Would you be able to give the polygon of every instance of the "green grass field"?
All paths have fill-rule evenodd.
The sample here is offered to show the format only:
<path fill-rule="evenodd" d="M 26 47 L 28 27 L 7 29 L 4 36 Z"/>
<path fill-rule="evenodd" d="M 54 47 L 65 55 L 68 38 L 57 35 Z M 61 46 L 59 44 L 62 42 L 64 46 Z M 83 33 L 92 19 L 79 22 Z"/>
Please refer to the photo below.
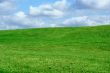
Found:
<path fill-rule="evenodd" d="M 108 25 L 109 26 L 105 26 L 87 27 L 78 27 L 72 28 L 74 27 L 60 28 L 43 28 L 34 29 L 14 30 L 6 30 L 0 31 L 0 73 L 110 73 L 110 26 Z"/>

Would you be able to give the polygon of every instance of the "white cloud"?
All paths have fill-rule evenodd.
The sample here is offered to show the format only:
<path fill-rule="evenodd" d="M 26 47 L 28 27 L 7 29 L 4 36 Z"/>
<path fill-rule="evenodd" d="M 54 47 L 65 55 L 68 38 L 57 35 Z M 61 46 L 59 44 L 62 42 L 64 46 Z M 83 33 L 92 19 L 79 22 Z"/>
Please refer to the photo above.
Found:
<path fill-rule="evenodd" d="M 60 1 L 56 1 L 53 5 L 54 8 L 58 9 L 63 11 L 68 10 L 68 9 L 70 5 L 68 1 L 66 0 L 58 0 Z"/>
<path fill-rule="evenodd" d="M 47 27 L 56 27 L 71 26 L 92 26 L 101 25 L 105 25 L 110 23 L 110 16 L 86 16 L 74 17 L 64 20 L 60 21 L 62 22 L 54 23 L 56 21 L 53 21 L 53 23 L 48 23 L 48 24 L 43 21 L 43 20 L 36 17 L 35 18 L 31 17 L 30 16 L 25 14 L 25 13 L 21 11 L 12 16 L 11 15 L 7 16 L 0 16 L 0 22 L 1 26 L 0 24 L 0 29 L 10 29 L 25 28 L 32 28 Z"/>
<path fill-rule="evenodd" d="M 14 1 L 12 0 L 0 0 L 0 14 L 7 14 L 13 11 L 14 9 L 15 11 L 15 8 Z"/>
<path fill-rule="evenodd" d="M 44 4 L 37 7 L 30 6 L 30 15 L 37 16 L 45 16 L 53 18 L 58 18 L 63 17 L 64 13 L 65 15 L 65 10 L 67 10 L 69 6 L 68 1 L 66 0 L 62 0 L 58 1 L 54 2 L 56 3 L 50 4 Z"/>
<path fill-rule="evenodd" d="M 4 16 L 6 15 L 1 15 L 0 18 L 0 29 L 10 29 L 23 28 L 27 28 L 40 27 L 44 27 L 42 26 L 46 27 L 47 25 L 46 26 L 42 20 L 37 18 L 31 17 L 30 16 L 25 14 L 25 13 L 21 11 L 19 12 L 18 12 L 13 15 L 8 15 Z"/>
<path fill-rule="evenodd" d="M 85 8 L 98 9 L 110 9 L 110 0 L 78 0 L 77 2 L 79 7 L 81 8 Z"/>
<path fill-rule="evenodd" d="M 67 19 L 63 22 L 62 26 L 90 26 L 103 25 L 110 24 L 110 16 L 82 16 L 78 17 L 74 17 L 69 19 Z"/>
<path fill-rule="evenodd" d="M 25 18 L 26 16 L 26 14 L 22 11 L 18 11 L 20 12 L 15 13 L 15 16 L 22 18 Z"/>
<path fill-rule="evenodd" d="M 59 10 L 55 9 L 54 9 L 49 5 L 42 5 L 44 6 L 36 7 L 32 7 L 31 5 L 30 10 L 30 15 L 35 16 L 45 16 L 54 18 L 58 18 L 63 16 L 63 12 Z"/>

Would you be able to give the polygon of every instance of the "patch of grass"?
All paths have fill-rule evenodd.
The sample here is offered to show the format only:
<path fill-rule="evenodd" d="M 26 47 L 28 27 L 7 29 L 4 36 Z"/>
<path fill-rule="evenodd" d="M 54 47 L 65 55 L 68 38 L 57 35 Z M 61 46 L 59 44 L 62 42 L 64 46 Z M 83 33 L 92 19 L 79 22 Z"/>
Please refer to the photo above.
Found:
<path fill-rule="evenodd" d="M 43 28 L 38 29 L 12 30 L 0 31 L 0 73 L 110 73 L 110 27 L 109 25 L 107 26 L 87 27 L 80 27 L 74 28 L 70 27 L 64 28 Z"/>

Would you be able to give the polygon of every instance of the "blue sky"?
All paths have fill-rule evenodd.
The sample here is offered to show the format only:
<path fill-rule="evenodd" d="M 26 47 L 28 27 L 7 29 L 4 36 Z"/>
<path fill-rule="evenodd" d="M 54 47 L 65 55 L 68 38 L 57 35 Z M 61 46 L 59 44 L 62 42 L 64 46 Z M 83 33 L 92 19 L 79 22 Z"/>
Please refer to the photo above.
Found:
<path fill-rule="evenodd" d="M 62 27 L 69 26 L 73 27 L 80 26 L 92 26 L 105 25 L 109 25 L 110 23 L 110 0 L 0 0 L 0 30 L 14 29 L 25 28 L 36 28 L 53 27 Z"/>

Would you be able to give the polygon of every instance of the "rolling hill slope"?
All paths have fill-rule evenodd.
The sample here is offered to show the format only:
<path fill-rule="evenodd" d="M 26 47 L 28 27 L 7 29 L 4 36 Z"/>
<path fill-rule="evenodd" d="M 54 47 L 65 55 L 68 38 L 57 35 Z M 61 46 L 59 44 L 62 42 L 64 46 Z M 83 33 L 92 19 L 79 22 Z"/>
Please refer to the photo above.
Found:
<path fill-rule="evenodd" d="M 110 27 L 109 25 L 107 26 L 87 27 L 78 27 L 74 28 L 70 27 L 64 28 L 44 28 L 34 29 L 14 30 L 10 30 L 0 31 L 0 73 L 110 73 Z"/>

